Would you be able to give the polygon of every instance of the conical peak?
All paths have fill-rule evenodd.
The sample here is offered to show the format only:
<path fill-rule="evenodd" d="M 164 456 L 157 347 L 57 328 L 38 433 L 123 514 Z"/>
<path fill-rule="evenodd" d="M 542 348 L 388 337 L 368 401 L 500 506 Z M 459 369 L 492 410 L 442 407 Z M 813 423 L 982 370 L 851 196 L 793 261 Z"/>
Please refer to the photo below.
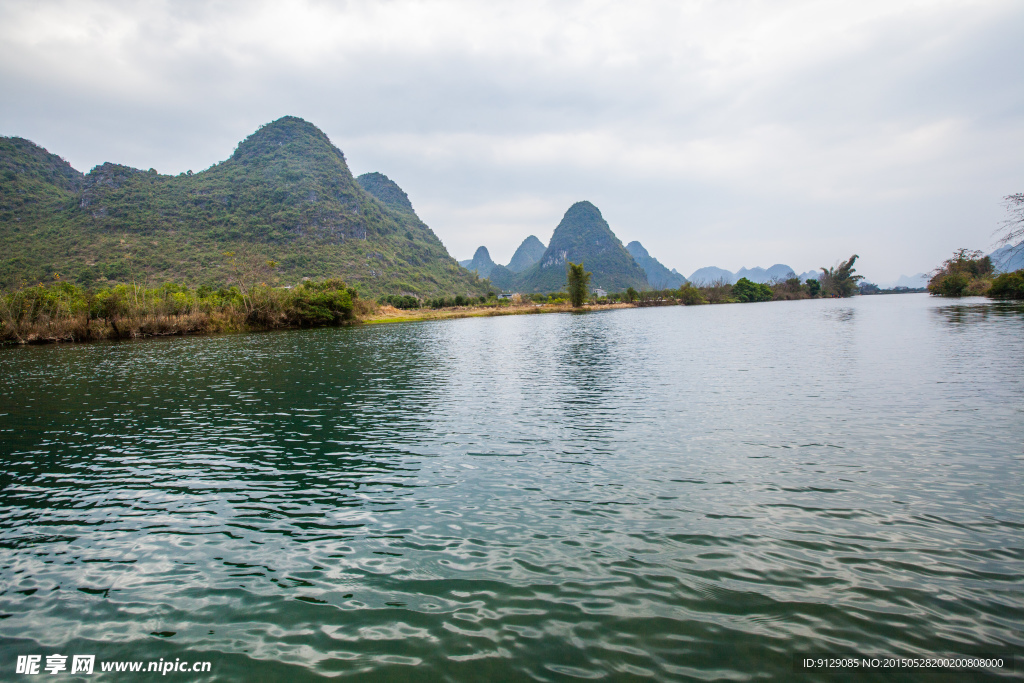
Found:
<path fill-rule="evenodd" d="M 507 267 L 510 270 L 516 273 L 524 271 L 538 261 L 544 254 L 546 247 L 536 236 L 530 235 L 520 244 Z"/>
<path fill-rule="evenodd" d="M 627 245 L 627 250 L 634 258 L 641 257 L 650 257 L 649 253 L 640 242 L 634 240 Z"/>
<path fill-rule="evenodd" d="M 482 260 L 491 261 L 488 250 L 485 246 L 480 246 L 476 251 L 472 260 L 477 261 Z"/>
<path fill-rule="evenodd" d="M 314 125 L 300 118 L 292 116 L 285 116 L 262 126 L 237 146 L 232 158 L 238 160 L 246 160 L 256 157 L 275 156 L 281 153 L 302 155 L 317 151 L 331 151 L 344 163 L 344 156 L 330 141 L 326 134 Z"/>
<path fill-rule="evenodd" d="M 574 244 L 582 240 L 598 241 L 609 246 L 615 244 L 621 249 L 621 244 L 614 234 L 596 206 L 586 200 L 574 204 L 566 212 L 553 234 L 548 250 L 565 248 L 567 244 Z"/>
<path fill-rule="evenodd" d="M 319 138 L 329 143 L 327 136 L 315 125 L 301 118 L 292 116 L 284 116 L 260 127 L 250 138 L 268 138 L 278 141 L 288 141 L 300 137 L 309 136 Z"/>
<path fill-rule="evenodd" d="M 563 220 L 603 220 L 603 217 L 599 209 L 589 201 L 581 201 L 572 205 L 565 214 Z"/>

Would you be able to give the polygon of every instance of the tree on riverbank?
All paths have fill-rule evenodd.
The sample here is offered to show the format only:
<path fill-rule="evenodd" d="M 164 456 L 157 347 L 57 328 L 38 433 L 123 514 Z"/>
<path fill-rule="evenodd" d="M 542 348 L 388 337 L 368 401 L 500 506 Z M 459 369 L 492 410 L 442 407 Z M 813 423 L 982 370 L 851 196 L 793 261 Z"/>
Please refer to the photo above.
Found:
<path fill-rule="evenodd" d="M 567 262 L 567 273 L 569 298 L 573 307 L 577 308 L 582 307 L 587 298 L 589 290 L 589 284 L 592 273 L 584 271 L 584 263 L 575 264 L 571 262 Z"/>
<path fill-rule="evenodd" d="M 853 274 L 856 272 L 853 266 L 859 256 L 855 253 L 846 262 L 842 262 L 831 268 L 821 268 L 823 273 L 819 281 L 822 295 L 844 298 L 850 297 L 857 293 L 858 283 L 864 276 Z"/>
<path fill-rule="evenodd" d="M 739 279 L 732 287 L 732 293 L 734 298 L 740 302 L 753 302 L 772 301 L 774 294 L 772 288 L 766 284 L 756 283 L 744 277 Z"/>
<path fill-rule="evenodd" d="M 1005 273 L 998 276 L 993 280 L 992 285 L 987 294 L 990 298 L 999 299 L 1024 299 L 1024 270 L 1020 270 L 1010 273 Z"/>
<path fill-rule="evenodd" d="M 990 258 L 979 251 L 973 251 L 962 248 L 955 251 L 952 258 L 946 260 L 934 273 L 927 286 L 929 294 L 946 297 L 979 296 L 986 294 L 992 286 L 993 265 Z"/>

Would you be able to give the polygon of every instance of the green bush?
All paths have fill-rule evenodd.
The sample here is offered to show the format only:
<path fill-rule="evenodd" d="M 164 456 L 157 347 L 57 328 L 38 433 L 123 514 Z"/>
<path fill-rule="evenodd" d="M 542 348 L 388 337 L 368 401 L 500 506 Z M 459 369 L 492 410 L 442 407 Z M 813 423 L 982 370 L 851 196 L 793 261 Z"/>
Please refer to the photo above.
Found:
<path fill-rule="evenodd" d="M 410 295 L 387 295 L 379 299 L 379 303 L 383 305 L 387 304 L 399 309 L 407 310 L 418 309 L 421 305 L 419 299 Z"/>
<path fill-rule="evenodd" d="M 992 281 L 992 264 L 990 258 L 979 251 L 973 251 L 962 248 L 955 251 L 952 258 L 945 261 L 928 283 L 927 288 L 931 294 L 946 297 L 958 297 L 987 294 Z"/>
<path fill-rule="evenodd" d="M 990 298 L 999 299 L 1024 299 L 1024 270 L 1018 270 L 1014 272 L 1001 274 L 994 279 L 991 287 L 987 294 Z"/>
<path fill-rule="evenodd" d="M 768 285 L 756 283 L 746 278 L 741 278 L 733 285 L 732 296 L 740 302 L 751 302 L 770 301 L 773 297 L 773 291 Z"/>
<path fill-rule="evenodd" d="M 332 279 L 320 283 L 308 282 L 290 291 L 290 301 L 285 302 L 291 310 L 289 316 L 296 325 L 323 325 L 336 324 L 353 318 L 355 292 L 340 280 Z"/>
<path fill-rule="evenodd" d="M 674 294 L 681 305 L 696 305 L 707 304 L 707 300 L 697 287 L 687 282 Z"/>
<path fill-rule="evenodd" d="M 959 272 L 945 274 L 932 280 L 928 286 L 929 291 L 933 294 L 945 297 L 961 297 L 966 295 L 971 281 L 970 277 L 964 273 Z"/>

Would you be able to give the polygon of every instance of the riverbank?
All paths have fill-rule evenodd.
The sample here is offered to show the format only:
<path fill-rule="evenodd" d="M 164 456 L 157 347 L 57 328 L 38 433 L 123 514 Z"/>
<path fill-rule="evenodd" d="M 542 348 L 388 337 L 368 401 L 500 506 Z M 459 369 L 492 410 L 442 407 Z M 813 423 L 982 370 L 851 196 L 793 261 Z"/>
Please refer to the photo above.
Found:
<path fill-rule="evenodd" d="M 438 308 L 400 309 L 390 305 L 358 300 L 347 292 L 345 301 L 335 301 L 340 291 L 293 290 L 282 296 L 247 299 L 238 292 L 229 290 L 196 296 L 167 287 L 154 290 L 127 288 L 110 296 L 98 295 L 88 299 L 66 285 L 52 288 L 31 288 L 5 297 L 0 303 L 0 345 L 26 345 L 182 336 L 211 335 L 341 325 L 379 324 L 465 318 L 607 310 L 643 306 L 651 303 L 592 303 L 577 309 L 564 302 L 546 304 L 491 302 L 475 305 Z"/>
<path fill-rule="evenodd" d="M 320 282 L 307 282 L 293 288 L 275 288 L 264 286 L 192 289 L 169 283 L 152 289 L 131 284 L 90 292 L 71 283 L 60 282 L 48 287 L 40 285 L 0 295 L 0 343 L 34 344 L 199 335 L 348 324 L 376 308 L 374 303 L 359 300 L 356 291 L 338 279 Z"/>
<path fill-rule="evenodd" d="M 0 295 L 0 344 L 34 344 L 217 334 L 359 324 L 376 324 L 496 316 L 595 311 L 640 307 L 715 304 L 813 298 L 818 293 L 794 280 L 768 286 L 742 280 L 735 285 L 719 283 L 697 287 L 688 284 L 677 290 L 628 292 L 595 299 L 575 309 L 560 295 L 518 295 L 509 300 L 456 298 L 423 300 L 410 296 L 395 296 L 376 301 L 359 299 L 357 291 L 338 279 L 304 283 L 290 289 L 258 285 L 192 289 L 170 283 L 151 288 L 123 284 L 94 292 L 66 282 L 35 286 Z"/>
<path fill-rule="evenodd" d="M 374 324 L 452 319 L 479 317 L 486 317 L 607 310 L 637 307 L 637 304 L 620 302 L 609 304 L 591 304 L 577 309 L 566 303 L 556 304 L 540 304 L 526 303 L 495 306 L 489 305 L 432 309 L 399 309 L 389 305 L 380 306 L 373 312 L 361 317 L 357 322 L 364 324 Z"/>

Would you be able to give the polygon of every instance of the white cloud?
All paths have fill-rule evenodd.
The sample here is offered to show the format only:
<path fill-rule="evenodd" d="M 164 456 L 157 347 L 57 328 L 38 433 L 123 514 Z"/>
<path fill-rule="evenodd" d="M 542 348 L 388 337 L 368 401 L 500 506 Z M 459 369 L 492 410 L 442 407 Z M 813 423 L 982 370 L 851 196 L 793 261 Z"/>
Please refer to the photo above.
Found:
<path fill-rule="evenodd" d="M 999 197 L 1024 186 L 1024 162 L 1016 152 L 1024 139 L 1024 91 L 1019 74 L 1024 7 L 1009 0 L 974 1 L 748 2 L 299 2 L 131 3 L 80 1 L 0 4 L 0 133 L 25 135 L 84 168 L 109 159 L 166 172 L 203 168 L 227 156 L 238 141 L 262 123 L 287 113 L 305 117 L 323 128 L 359 170 L 381 170 L 399 181 L 454 255 L 465 256 L 484 242 L 494 254 L 510 254 L 527 233 L 549 234 L 569 202 L 589 197 L 603 209 L 624 241 L 639 236 L 658 258 L 685 271 L 714 262 L 726 267 L 802 259 L 831 263 L 855 242 L 865 271 L 883 279 L 930 268 L 958 245 L 987 246 L 1000 213 Z"/>

